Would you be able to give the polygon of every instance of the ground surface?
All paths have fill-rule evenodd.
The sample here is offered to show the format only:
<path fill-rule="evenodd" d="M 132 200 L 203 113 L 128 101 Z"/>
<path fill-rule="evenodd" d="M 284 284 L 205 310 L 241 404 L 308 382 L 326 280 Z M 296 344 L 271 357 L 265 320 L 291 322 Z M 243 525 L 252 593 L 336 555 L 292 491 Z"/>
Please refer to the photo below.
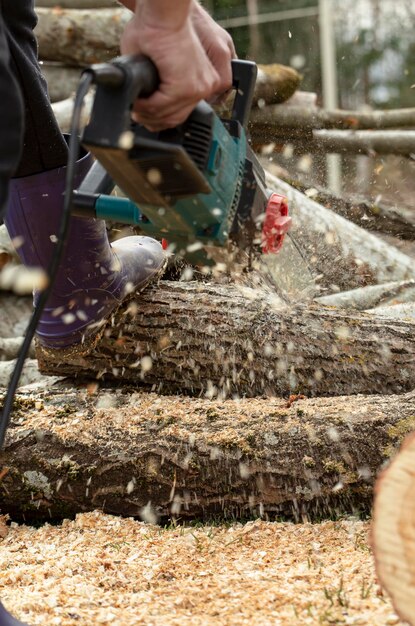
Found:
<path fill-rule="evenodd" d="M 274 523 L 259 521 L 229 526 L 165 529 L 129 519 L 121 519 L 95 512 L 78 515 L 77 519 L 56 527 L 46 525 L 38 529 L 14 525 L 10 528 L 0 525 L 0 594 L 4 603 L 16 616 L 32 625 L 65 626 L 107 624 L 114 626 L 149 625 L 239 625 L 246 624 L 284 626 L 351 624 L 373 626 L 401 624 L 377 583 L 368 542 L 369 523 L 353 520 L 308 524 Z"/>

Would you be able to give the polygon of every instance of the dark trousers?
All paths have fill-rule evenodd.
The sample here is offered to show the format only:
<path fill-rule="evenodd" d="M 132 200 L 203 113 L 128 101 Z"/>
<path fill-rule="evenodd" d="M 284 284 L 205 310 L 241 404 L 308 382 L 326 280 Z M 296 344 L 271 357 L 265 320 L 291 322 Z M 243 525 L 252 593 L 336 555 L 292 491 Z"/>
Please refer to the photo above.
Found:
<path fill-rule="evenodd" d="M 40 72 L 37 56 L 37 44 L 33 32 L 37 20 L 34 10 L 34 0 L 0 0 L 0 216 L 6 205 L 8 182 L 11 177 L 23 177 L 59 167 L 67 163 L 67 147 L 53 114 L 48 97 L 46 84 Z"/>

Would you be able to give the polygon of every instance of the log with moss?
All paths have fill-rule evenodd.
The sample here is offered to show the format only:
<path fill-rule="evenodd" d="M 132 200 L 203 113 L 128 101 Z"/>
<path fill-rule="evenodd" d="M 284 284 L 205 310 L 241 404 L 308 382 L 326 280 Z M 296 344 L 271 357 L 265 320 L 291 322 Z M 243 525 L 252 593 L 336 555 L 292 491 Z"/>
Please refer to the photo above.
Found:
<path fill-rule="evenodd" d="M 240 286 L 163 281 L 120 308 L 117 314 L 107 323 L 95 345 L 74 350 L 37 350 L 41 372 L 55 375 L 114 380 L 152 386 L 159 391 L 175 391 L 221 397 L 290 394 L 333 395 L 367 393 L 401 393 L 415 388 L 415 322 L 380 318 L 361 312 L 352 313 L 338 309 L 310 304 L 286 306 L 272 292 Z"/>
<path fill-rule="evenodd" d="M 196 518 L 287 514 L 296 518 L 338 512 L 351 512 L 354 506 L 369 507 L 373 483 L 378 471 L 394 452 L 407 432 L 414 428 L 413 393 L 400 396 L 365 396 L 302 400 L 260 399 L 216 401 L 141 393 L 132 393 L 131 389 L 105 390 L 91 384 L 83 389 L 52 389 L 40 392 L 26 391 L 17 395 L 13 420 L 0 461 L 0 511 L 25 521 L 56 520 L 100 507 L 106 512 L 130 516 Z"/>

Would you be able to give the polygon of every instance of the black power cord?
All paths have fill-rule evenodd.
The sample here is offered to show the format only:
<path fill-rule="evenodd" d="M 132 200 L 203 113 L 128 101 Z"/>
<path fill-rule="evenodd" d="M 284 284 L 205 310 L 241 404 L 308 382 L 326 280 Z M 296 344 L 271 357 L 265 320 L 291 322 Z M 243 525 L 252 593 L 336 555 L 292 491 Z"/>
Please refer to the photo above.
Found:
<path fill-rule="evenodd" d="M 65 185 L 64 206 L 58 236 L 58 241 L 47 271 L 48 285 L 40 294 L 39 299 L 30 319 L 23 342 L 20 348 L 14 369 L 11 375 L 3 406 L 0 411 L 0 451 L 3 446 L 7 429 L 10 421 L 14 398 L 25 361 L 39 321 L 48 299 L 52 291 L 64 250 L 70 223 L 76 162 L 77 162 L 80 145 L 79 135 L 81 114 L 84 101 L 90 87 L 94 80 L 94 73 L 86 71 L 82 76 L 75 98 L 71 127 Z"/>

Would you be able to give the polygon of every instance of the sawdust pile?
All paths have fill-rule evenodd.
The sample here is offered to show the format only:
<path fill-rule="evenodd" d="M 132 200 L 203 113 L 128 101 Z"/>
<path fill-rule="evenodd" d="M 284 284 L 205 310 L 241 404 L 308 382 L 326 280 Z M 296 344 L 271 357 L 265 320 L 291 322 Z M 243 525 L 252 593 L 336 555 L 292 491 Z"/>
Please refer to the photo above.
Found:
<path fill-rule="evenodd" d="M 355 520 L 299 525 L 258 521 L 229 526 L 175 527 L 168 529 L 94 512 L 78 515 L 75 521 L 65 521 L 62 526 L 34 528 L 14 525 L 9 529 L 0 528 L 0 575 L 0 597 L 15 616 L 33 625 L 41 624 L 66 626 L 104 624 L 115 626 L 149 625 L 233 625 L 252 624 L 280 626 L 347 624 L 376 626 L 400 623 L 387 599 L 377 584 L 368 543 L 369 524 Z"/>

